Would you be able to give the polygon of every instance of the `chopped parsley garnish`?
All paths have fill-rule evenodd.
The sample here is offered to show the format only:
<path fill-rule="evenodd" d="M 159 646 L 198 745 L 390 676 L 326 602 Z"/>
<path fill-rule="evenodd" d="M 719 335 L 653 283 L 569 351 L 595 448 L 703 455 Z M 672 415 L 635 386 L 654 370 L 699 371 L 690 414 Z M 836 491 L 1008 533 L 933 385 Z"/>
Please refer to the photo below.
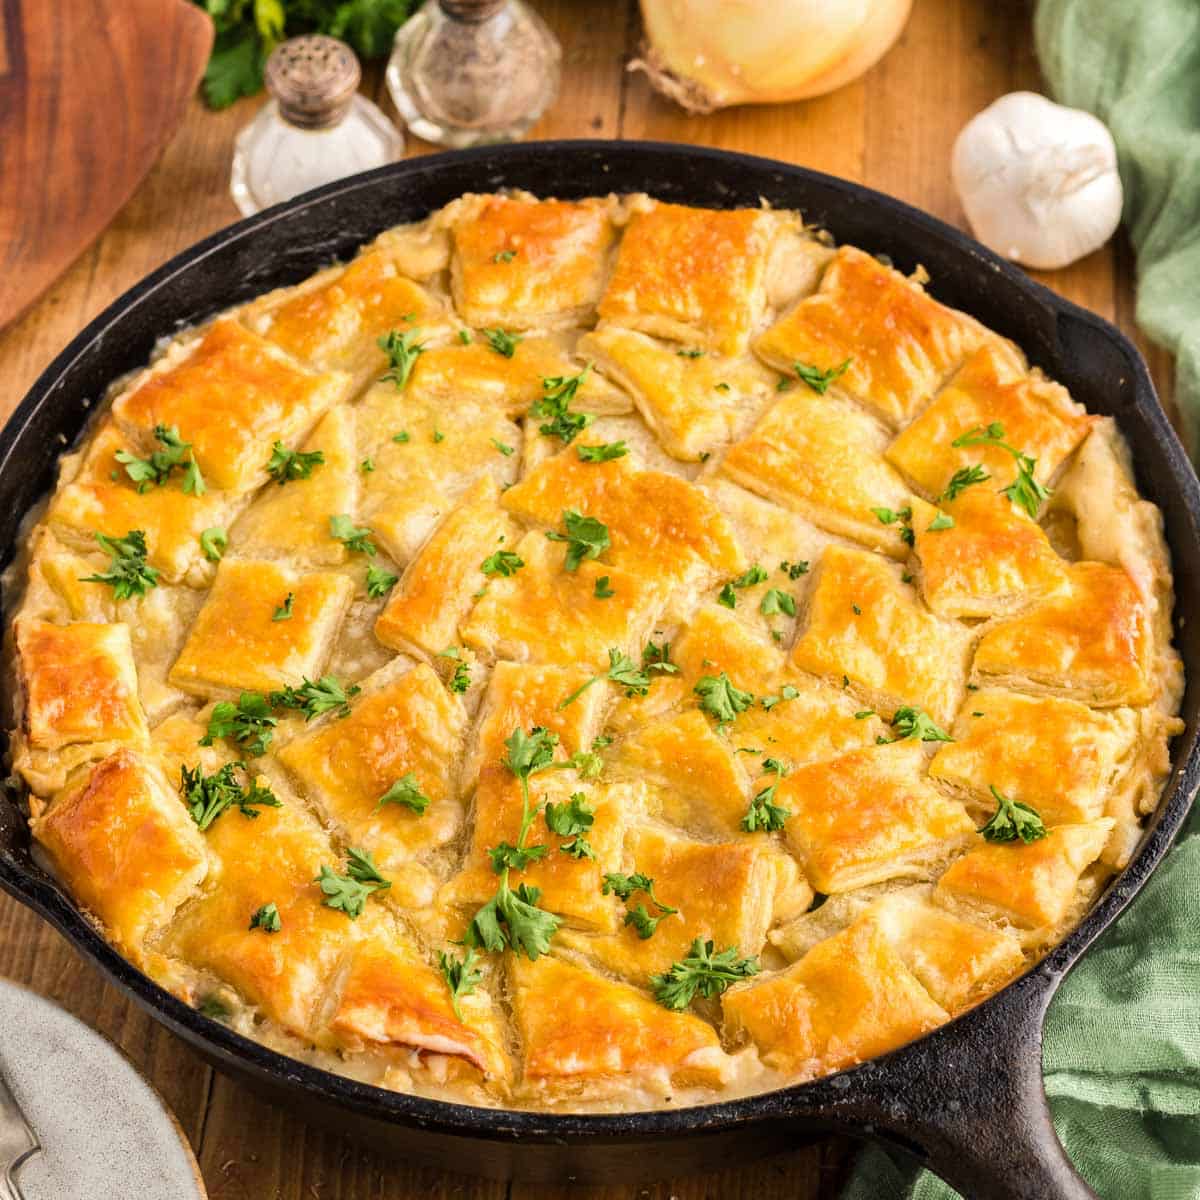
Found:
<path fill-rule="evenodd" d="M 917 738 L 922 741 L 951 742 L 955 740 L 946 733 L 919 707 L 903 706 L 896 710 L 892 725 L 898 736 L 894 740 Z"/>
<path fill-rule="evenodd" d="M 293 615 L 294 598 L 294 593 L 289 592 L 286 596 L 284 602 L 274 610 L 272 621 L 277 622 L 291 619 Z"/>
<path fill-rule="evenodd" d="M 570 411 L 570 406 L 590 371 L 592 365 L 588 364 L 575 376 L 542 377 L 543 396 L 529 409 L 530 416 L 544 418 L 546 422 L 538 428 L 543 435 L 558 437 L 564 444 L 568 444 L 594 420 L 594 415 Z"/>
<path fill-rule="evenodd" d="M 377 344 L 387 357 L 389 362 L 389 369 L 380 380 L 393 382 L 399 391 L 406 386 L 417 359 L 424 350 L 424 344 L 416 340 L 421 331 L 418 327 L 402 332 L 393 329 L 378 339 Z"/>
<path fill-rule="evenodd" d="M 793 685 L 784 683 L 778 695 L 763 696 L 760 701 L 763 708 L 768 711 L 781 702 L 793 700 L 799 697 L 799 690 Z"/>
<path fill-rule="evenodd" d="M 228 544 L 228 536 L 224 528 L 215 526 L 206 529 L 201 533 L 199 539 L 202 551 L 207 559 L 214 562 L 218 561 L 222 558 L 224 550 Z"/>
<path fill-rule="evenodd" d="M 731 946 L 715 954 L 713 941 L 698 938 L 693 942 L 689 955 L 671 966 L 667 972 L 652 976 L 651 985 L 656 999 L 667 1008 L 677 1011 L 686 1009 L 698 993 L 706 999 L 718 996 L 734 983 L 752 977 L 762 970 L 756 957 L 739 958 L 737 947 Z"/>
<path fill-rule="evenodd" d="M 793 363 L 793 368 L 798 379 L 804 382 L 814 391 L 822 395 L 826 393 L 831 383 L 837 379 L 850 367 L 852 359 L 848 358 L 837 366 L 824 370 L 812 365 L 797 361 Z"/>
<path fill-rule="evenodd" d="M 993 785 L 990 790 L 998 805 L 996 812 L 979 831 L 985 840 L 992 842 L 1011 842 L 1019 839 L 1027 844 L 1045 837 L 1048 832 L 1040 815 L 1032 807 L 1005 797 Z"/>
<path fill-rule="evenodd" d="M 159 574 L 157 570 L 146 563 L 147 549 L 144 532 L 140 530 L 133 530 L 120 538 L 111 538 L 101 533 L 96 533 L 95 538 L 103 550 L 109 554 L 111 561 L 107 572 L 84 577 L 80 581 L 104 583 L 113 586 L 113 598 L 118 601 L 146 594 L 148 588 L 157 586 Z"/>
<path fill-rule="evenodd" d="M 267 933 L 276 933 L 281 930 L 282 924 L 279 912 L 275 902 L 269 902 L 255 910 L 250 919 L 249 930 L 260 929 Z"/>
<path fill-rule="evenodd" d="M 214 993 L 209 993 L 200 1002 L 197 1008 L 200 1013 L 208 1018 L 223 1021 L 232 1015 L 229 1007 Z"/>
<path fill-rule="evenodd" d="M 1013 482 L 1001 491 L 1011 502 L 1024 510 L 1032 519 L 1036 520 L 1041 504 L 1052 495 L 1035 477 L 1036 459 L 1013 447 L 1004 440 L 1004 429 L 1001 423 L 993 422 L 986 426 L 976 426 L 961 435 L 950 444 L 957 449 L 977 445 L 992 445 L 1009 453 L 1017 465 L 1017 475 Z"/>
<path fill-rule="evenodd" d="M 370 539 L 372 531 L 368 528 L 355 526 L 347 514 L 330 515 L 329 522 L 331 537 L 342 542 L 350 552 L 360 552 L 372 557 L 377 553 L 376 548 Z"/>
<path fill-rule="evenodd" d="M 398 582 L 398 576 L 374 564 L 369 564 L 366 576 L 366 590 L 369 598 L 377 599 L 385 595 Z"/>
<path fill-rule="evenodd" d="M 207 490 L 198 466 L 192 456 L 184 457 L 193 445 L 181 439 L 178 428 L 157 424 L 153 435 L 162 445 L 164 449 L 152 451 L 148 458 L 142 459 L 128 451 L 120 450 L 115 453 L 115 460 L 124 466 L 126 474 L 137 486 L 137 492 L 144 493 L 152 487 L 164 485 L 176 467 L 184 469 L 182 489 L 186 494 L 203 495 Z"/>
<path fill-rule="evenodd" d="M 697 348 L 685 348 L 677 351 L 677 356 L 690 359 L 697 359 L 704 356 L 705 351 Z"/>
<path fill-rule="evenodd" d="M 432 435 L 432 440 L 434 444 L 439 444 L 445 440 L 445 434 L 439 430 L 435 430 Z"/>
<path fill-rule="evenodd" d="M 511 457 L 515 451 L 513 447 L 504 443 L 493 437 L 491 441 L 492 446 L 505 457 Z"/>
<path fill-rule="evenodd" d="M 492 257 L 492 263 L 508 263 L 512 261 L 516 255 L 516 250 L 512 249 L 506 249 L 495 253 Z"/>
<path fill-rule="evenodd" d="M 470 688 L 470 671 L 466 662 L 458 661 L 453 674 L 448 684 L 450 691 L 457 694 L 463 693 Z M 437 656 L 457 660 L 461 660 L 461 654 L 457 647 L 450 647 L 446 650 L 441 652 Z"/>
<path fill-rule="evenodd" d="M 362 914 L 367 898 L 376 891 L 390 889 L 391 883 L 380 872 L 368 851 L 351 847 L 347 852 L 346 874 L 338 874 L 326 865 L 321 865 L 319 874 L 314 881 L 319 884 L 324 896 L 323 905 L 344 912 L 352 921 Z"/>
<path fill-rule="evenodd" d="M 266 466 L 267 471 L 281 486 L 290 481 L 309 478 L 316 467 L 324 464 L 325 459 L 322 451 L 300 452 L 287 449 L 278 439 L 273 445 L 271 457 Z"/>
<path fill-rule="evenodd" d="M 939 511 L 937 515 L 927 528 L 927 532 L 935 532 L 953 528 L 955 524 L 954 518 L 947 514 Z"/>
<path fill-rule="evenodd" d="M 856 604 L 852 604 L 852 611 L 854 615 L 859 616 L 862 614 L 862 610 L 860 606 Z"/>
<path fill-rule="evenodd" d="M 509 869 L 522 870 L 526 869 L 530 863 L 544 858 L 549 849 L 544 843 L 525 847 L 517 847 L 503 840 L 498 845 L 487 850 L 494 871 L 498 874 Z"/>
<path fill-rule="evenodd" d="M 540 890 L 522 883 L 515 891 L 509 887 L 509 865 L 499 867 L 500 882 L 494 896 L 477 911 L 463 938 L 464 945 L 496 952 L 509 947 L 533 961 L 548 951 L 551 939 L 561 923 L 560 918 L 539 908 Z M 506 754 L 501 763 L 519 780 L 523 801 L 522 818 L 516 846 L 511 849 L 519 853 L 525 849 L 528 833 L 537 809 L 530 800 L 529 780 L 532 775 L 551 766 L 558 735 L 535 726 L 528 734 L 518 728 L 505 740 Z"/>
<path fill-rule="evenodd" d="M 271 707 L 266 697 L 255 691 L 243 691 L 237 702 L 221 701 L 215 704 L 209 718 L 207 732 L 199 741 L 200 746 L 210 746 L 218 739 L 228 739 L 235 742 L 253 756 L 261 756 L 266 752 L 272 740 L 277 721 L 271 714 Z"/>
<path fill-rule="evenodd" d="M 481 564 L 481 568 L 485 575 L 494 576 L 511 577 L 525 565 L 524 560 L 515 552 L 502 549 L 485 558 Z"/>
<path fill-rule="evenodd" d="M 378 799 L 375 811 L 379 811 L 384 805 L 390 803 L 405 806 L 419 815 L 424 813 L 431 802 L 430 798 L 422 792 L 416 776 L 413 772 L 408 772 L 393 783 Z"/>
<path fill-rule="evenodd" d="M 771 832 L 781 830 L 788 819 L 792 814 L 791 810 L 774 803 L 778 784 L 787 771 L 783 763 L 772 757 L 767 757 L 763 763 L 764 769 L 776 773 L 774 782 L 760 790 L 754 797 L 741 823 L 744 831 L 752 833 L 758 831 Z"/>
<path fill-rule="evenodd" d="M 492 350 L 505 357 L 511 359 L 514 355 L 517 346 L 523 339 L 521 335 L 509 333 L 499 328 L 484 328 L 480 331 L 485 337 Z"/>
<path fill-rule="evenodd" d="M 350 711 L 349 700 L 360 692 L 361 688 L 355 685 L 345 688 L 333 675 L 325 675 L 316 683 L 304 677 L 300 688 L 289 686 L 283 690 L 270 693 L 269 700 L 273 707 L 296 709 L 304 712 L 308 722 L 325 713 L 335 711 L 342 717 L 348 716 Z"/>
<path fill-rule="evenodd" d="M 568 543 L 564 563 L 564 569 L 574 572 L 585 559 L 594 559 L 610 548 L 611 542 L 608 527 L 595 518 L 583 515 L 571 508 L 563 511 L 564 533 L 549 531 L 545 535 L 549 540 Z"/>
<path fill-rule="evenodd" d="M 621 458 L 628 454 L 628 448 L 624 439 L 610 443 L 578 446 L 577 451 L 579 459 L 585 462 L 605 462 Z"/>
<path fill-rule="evenodd" d="M 779 570 L 785 573 L 792 581 L 809 572 L 810 566 L 809 560 L 800 560 L 796 562 L 790 562 L 786 560 L 780 563 Z"/>
<path fill-rule="evenodd" d="M 206 776 L 200 766 L 193 768 L 181 767 L 180 790 L 189 813 L 201 832 L 207 830 L 220 815 L 231 807 L 237 807 L 246 818 L 258 818 L 258 806 L 281 807 L 281 803 L 270 789 L 253 782 L 246 786 L 240 785 L 235 777 L 235 770 L 246 770 L 243 762 L 228 763 L 211 775 Z"/>
<path fill-rule="evenodd" d="M 462 1014 L 459 1005 L 460 998 L 472 993 L 483 979 L 483 974 L 477 965 L 477 957 L 474 949 L 467 947 L 461 959 L 455 958 L 445 952 L 439 954 L 439 968 L 451 994 L 451 1003 L 456 1016 L 461 1022 Z"/>
<path fill-rule="evenodd" d="M 360 464 L 360 469 L 364 474 L 374 472 L 375 466 L 373 458 L 369 457 L 364 458 Z"/>
<path fill-rule="evenodd" d="M 625 687 L 625 697 L 646 694 L 652 681 L 647 671 L 637 666 L 633 659 L 617 648 L 608 648 L 609 667 L 606 672 L 594 675 L 586 681 L 557 705 L 557 710 L 564 709 L 577 699 L 589 688 L 601 678 Z"/>
<path fill-rule="evenodd" d="M 718 596 L 718 603 L 732 609 L 736 607 L 737 599 L 734 589 L 742 589 L 753 586 L 766 581 L 769 573 L 755 563 L 741 575 L 725 583 Z"/>
<path fill-rule="evenodd" d="M 874 710 L 862 710 L 855 712 L 854 717 L 857 720 L 863 720 L 875 715 Z"/>
<path fill-rule="evenodd" d="M 970 486 L 987 481 L 991 477 L 982 466 L 977 464 L 958 469 L 951 478 L 939 499 L 946 501 L 952 501 Z"/>
<path fill-rule="evenodd" d="M 593 742 L 591 750 L 579 750 L 572 754 L 568 759 L 551 764 L 554 769 L 574 769 L 582 780 L 593 779 L 599 775 L 603 767 L 603 760 L 598 751 L 610 743 L 611 739 L 597 737 Z"/>
<path fill-rule="evenodd" d="M 642 657 L 642 666 L 644 671 L 657 671 L 669 674 L 676 674 L 680 669 L 672 662 L 670 657 L 671 647 L 669 642 L 663 642 L 660 646 L 651 641 L 643 648 Z"/>
<path fill-rule="evenodd" d="M 595 582 L 594 591 L 594 596 L 598 599 L 607 599 L 613 597 L 616 593 L 610 586 L 610 577 L 606 575 L 598 577 Z"/>
<path fill-rule="evenodd" d="M 695 694 L 700 697 L 700 708 L 715 717 L 720 724 L 728 724 L 740 713 L 746 710 L 754 701 L 753 694 L 739 689 L 729 678 L 726 672 L 722 671 L 718 676 L 707 675 L 700 678 L 693 689 Z"/>
<path fill-rule="evenodd" d="M 658 911 L 656 916 L 651 916 L 644 903 L 640 903 L 633 909 L 627 910 L 624 920 L 625 925 L 633 927 L 641 939 L 647 940 L 653 936 L 659 923 L 665 918 L 678 913 L 679 909 L 666 904 L 659 900 L 654 891 L 654 880 L 640 872 L 629 875 L 614 872 L 604 874 L 601 892 L 606 895 L 613 893 L 626 903 L 635 892 L 643 892 Z"/>
<path fill-rule="evenodd" d="M 392 442 L 399 444 L 408 444 L 411 440 L 411 435 L 406 431 L 401 431 L 392 436 Z"/>
<path fill-rule="evenodd" d="M 472 340 L 470 332 L 464 328 L 458 331 L 458 335 L 459 341 L 464 345 L 470 345 Z"/>
<path fill-rule="evenodd" d="M 596 859 L 596 853 L 588 841 L 588 833 L 594 822 L 594 810 L 587 804 L 585 795 L 581 792 L 571 793 L 569 801 L 559 804 L 550 802 L 545 805 L 544 816 L 546 824 L 551 832 L 571 840 L 559 846 L 560 851 L 578 859 Z"/>
<path fill-rule="evenodd" d="M 791 594 L 775 588 L 770 588 L 764 595 L 760 603 L 760 614 L 769 615 L 782 614 L 791 617 L 796 616 L 796 603 L 794 598 Z"/>

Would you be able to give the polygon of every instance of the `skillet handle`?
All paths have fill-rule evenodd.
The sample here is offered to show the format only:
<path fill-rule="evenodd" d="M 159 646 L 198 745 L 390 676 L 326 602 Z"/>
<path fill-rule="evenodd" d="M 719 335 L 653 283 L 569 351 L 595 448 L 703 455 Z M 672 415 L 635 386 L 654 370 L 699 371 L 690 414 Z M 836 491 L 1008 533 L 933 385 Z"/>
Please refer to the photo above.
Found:
<path fill-rule="evenodd" d="M 838 1109 L 846 1124 L 907 1150 L 969 1200 L 1097 1200 L 1096 1194 L 1072 1167 L 1051 1123 L 1041 1072 L 1042 1020 L 1061 975 L 1034 972 L 951 1024 L 897 1052 L 826 1081 L 835 1096 L 822 1107 Z"/>

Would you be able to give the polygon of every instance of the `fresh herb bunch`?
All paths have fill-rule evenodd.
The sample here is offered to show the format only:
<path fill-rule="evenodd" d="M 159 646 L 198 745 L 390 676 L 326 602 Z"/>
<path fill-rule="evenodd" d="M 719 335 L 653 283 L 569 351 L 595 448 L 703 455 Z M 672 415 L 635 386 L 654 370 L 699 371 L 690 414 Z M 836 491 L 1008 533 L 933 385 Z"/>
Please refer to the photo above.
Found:
<path fill-rule="evenodd" d="M 205 100 L 214 110 L 226 107 L 241 97 L 256 93 L 263 87 L 263 68 L 270 53 L 283 38 L 309 33 L 323 33 L 346 40 L 362 58 L 377 58 L 389 53 L 396 30 L 416 7 L 415 0 L 193 0 L 212 17 L 217 38 L 201 85 Z"/>

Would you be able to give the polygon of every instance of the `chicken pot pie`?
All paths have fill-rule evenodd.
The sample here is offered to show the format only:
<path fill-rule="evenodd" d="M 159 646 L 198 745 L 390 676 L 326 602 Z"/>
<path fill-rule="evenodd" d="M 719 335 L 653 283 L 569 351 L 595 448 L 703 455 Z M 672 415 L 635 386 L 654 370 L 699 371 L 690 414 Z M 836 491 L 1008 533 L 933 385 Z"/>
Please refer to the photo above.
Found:
<path fill-rule="evenodd" d="M 463 197 L 420 223 L 386 232 L 356 257 L 177 335 L 144 371 L 117 382 L 27 540 L 8 640 L 16 700 L 10 741 L 39 855 L 122 954 L 192 1006 L 286 1053 L 388 1088 L 481 1105 L 599 1112 L 682 1105 L 809 1080 L 903 1045 L 997 990 L 1060 939 L 1130 856 L 1166 779 L 1183 678 L 1171 641 L 1172 579 L 1158 510 L 1138 496 L 1121 434 L 1029 364 L 1020 350 L 862 249 L 833 248 L 790 211 L 706 211 L 635 196 L 566 201 L 512 195 Z"/>

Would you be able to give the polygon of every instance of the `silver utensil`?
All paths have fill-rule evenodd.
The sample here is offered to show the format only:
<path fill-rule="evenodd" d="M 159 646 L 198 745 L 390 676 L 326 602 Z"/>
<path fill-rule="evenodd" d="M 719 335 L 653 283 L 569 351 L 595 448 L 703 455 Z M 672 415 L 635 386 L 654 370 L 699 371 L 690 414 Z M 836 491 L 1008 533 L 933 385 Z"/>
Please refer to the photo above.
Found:
<path fill-rule="evenodd" d="M 42 1149 L 38 1139 L 0 1069 L 0 1173 L 0 1200 L 25 1200 L 15 1174 L 19 1168 L 32 1154 Z"/>

